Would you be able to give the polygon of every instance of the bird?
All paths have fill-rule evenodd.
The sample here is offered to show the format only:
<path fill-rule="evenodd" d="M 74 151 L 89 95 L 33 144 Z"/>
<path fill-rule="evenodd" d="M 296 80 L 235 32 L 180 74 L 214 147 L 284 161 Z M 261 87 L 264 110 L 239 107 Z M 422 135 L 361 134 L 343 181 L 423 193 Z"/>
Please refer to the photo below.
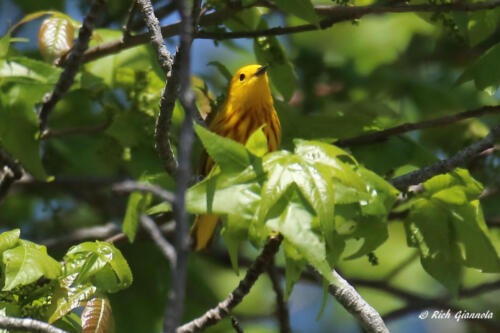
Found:
<path fill-rule="evenodd" d="M 268 143 L 268 152 L 275 151 L 279 147 L 281 140 L 281 125 L 276 111 L 274 107 L 273 99 L 271 94 L 267 72 L 268 67 L 257 64 L 251 64 L 242 67 L 235 73 L 230 82 L 227 93 L 226 99 L 214 117 L 209 121 L 208 128 L 212 131 L 221 136 L 229 138 L 244 145 L 252 133 L 262 126 Z M 214 236 L 220 216 L 213 214 L 197 215 L 191 231 L 193 248 L 197 251 L 207 248 Z M 205 151 L 202 156 L 199 171 L 200 175 L 207 176 L 215 164 Z"/>

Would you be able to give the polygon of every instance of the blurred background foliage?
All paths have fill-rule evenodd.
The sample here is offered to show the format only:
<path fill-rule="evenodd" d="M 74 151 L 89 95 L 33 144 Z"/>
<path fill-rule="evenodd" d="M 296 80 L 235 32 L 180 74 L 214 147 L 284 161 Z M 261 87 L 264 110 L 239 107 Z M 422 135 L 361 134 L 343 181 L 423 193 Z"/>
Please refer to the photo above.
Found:
<path fill-rule="evenodd" d="M 294 138 L 319 139 L 329 142 L 409 122 L 417 122 L 497 103 L 500 66 L 495 48 L 500 39 L 500 8 L 486 11 L 432 14 L 401 13 L 365 16 L 358 20 L 339 23 L 329 29 L 276 37 L 280 59 L 267 59 L 252 38 L 216 41 L 197 39 L 193 45 L 193 82 L 201 111 L 208 112 L 212 103 L 223 98 L 227 83 L 223 69 L 232 73 L 242 65 L 264 60 L 281 62 L 284 70 L 271 76 L 275 103 L 283 128 L 282 148 L 292 149 Z M 32 110 L 52 88 L 61 71 L 47 64 L 27 62 L 26 58 L 42 60 L 37 44 L 37 32 L 42 19 L 36 19 L 15 30 L 13 37 L 29 39 L 12 45 L 7 52 L 18 57 L 18 67 L 0 70 L 1 103 L 9 103 L 11 112 L 0 111 L 0 137 L 35 178 L 16 184 L 0 208 L 0 231 L 20 227 L 24 237 L 40 243 L 69 234 L 74 230 L 123 220 L 128 198 L 112 193 L 106 185 L 117 179 L 146 177 L 163 171 L 154 147 L 154 126 L 164 79 L 151 46 L 145 44 L 85 64 L 70 91 L 57 105 L 50 118 L 50 126 L 54 132 L 77 128 L 95 128 L 88 132 L 66 135 L 62 132 L 42 141 L 36 140 L 37 120 Z M 438 128 L 413 132 L 377 143 L 352 147 L 351 152 L 366 167 L 387 178 L 399 175 L 447 157 L 469 144 L 483 138 L 500 119 L 499 115 L 489 115 Z M 111 297 L 118 332 L 160 332 L 169 283 L 168 264 L 148 239 L 139 237 L 135 243 L 120 246 L 135 276 L 132 287 Z M 339 269 L 349 281 L 382 280 L 417 294 L 431 297 L 445 293 L 445 289 L 423 270 L 414 249 L 408 247 L 402 223 L 397 218 L 389 222 L 389 239 L 374 252 L 377 264 L 365 257 L 340 261 Z M 210 253 L 190 255 L 185 321 L 199 315 L 225 297 L 241 279 L 231 270 L 221 239 Z M 298 332 L 358 332 L 359 328 L 352 317 L 330 297 L 323 315 L 316 321 L 321 305 L 322 287 L 302 281 L 295 288 L 289 300 L 292 329 Z M 269 279 L 264 275 L 245 300 L 234 311 L 246 332 L 275 332 L 278 324 L 274 318 L 275 302 Z M 470 173 L 485 185 L 489 194 L 481 201 L 494 245 L 500 252 L 499 157 L 497 151 L 473 161 Z M 0 35 L 27 14 L 42 10 L 60 10 L 79 22 L 88 11 L 91 2 L 74 0 L 0 0 Z M 299 17 L 264 8 L 242 11 L 219 26 L 206 27 L 206 31 L 237 31 L 280 25 L 298 25 L 316 19 L 305 12 Z M 476 332 L 482 328 L 463 321 L 418 320 L 418 313 L 411 313 L 388 322 L 391 332 Z M 92 45 L 120 38 L 129 7 L 126 1 L 108 0 Z M 357 285 L 366 300 L 384 315 L 405 305 L 404 299 L 362 283 Z M 453 300 L 455 304 L 474 311 L 491 311 L 500 316 L 499 290 L 476 297 Z M 463 269 L 463 287 L 498 280 L 498 274 L 484 274 L 472 269 Z M 161 22 L 164 26 L 179 20 L 175 12 L 168 13 L 169 1 L 153 1 L 157 7 L 166 9 Z M 174 146 L 183 116 L 181 108 L 175 107 L 172 136 Z M 396 1 L 340 1 L 338 5 L 389 5 Z M 227 318 L 208 332 L 232 332 L 231 322 Z M 254 258 L 257 250 L 247 245 L 242 252 L 245 257 Z M 217 9 L 237 1 L 207 1 Z M 56 257 L 67 250 L 53 246 L 48 251 Z M 178 37 L 166 39 L 169 50 L 174 50 Z M 143 31 L 140 14 L 134 20 L 137 31 Z M 347 244 L 350 253 L 360 244 L 352 242 Z M 331 1 L 313 0 L 313 4 L 336 4 Z M 166 179 L 166 188 L 173 188 L 173 180 Z M 56 180 L 48 184 L 42 181 L 56 175 Z M 195 161 L 201 150 L 198 144 Z"/>

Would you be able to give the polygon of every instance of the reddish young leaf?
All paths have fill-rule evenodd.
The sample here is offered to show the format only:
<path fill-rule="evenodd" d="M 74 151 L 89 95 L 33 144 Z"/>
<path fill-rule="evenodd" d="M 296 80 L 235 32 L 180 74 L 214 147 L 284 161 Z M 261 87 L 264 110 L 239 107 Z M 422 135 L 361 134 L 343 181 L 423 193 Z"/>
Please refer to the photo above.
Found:
<path fill-rule="evenodd" d="M 75 29 L 74 25 L 68 19 L 60 17 L 50 17 L 43 21 L 40 28 L 38 38 L 39 48 L 42 55 L 46 61 L 52 63 L 59 58 L 66 55 L 73 46 L 73 42 Z"/>
<path fill-rule="evenodd" d="M 82 313 L 81 319 L 82 325 L 82 333 L 114 333 L 114 320 L 110 303 L 108 298 L 104 297 L 95 297 L 88 301 Z"/>

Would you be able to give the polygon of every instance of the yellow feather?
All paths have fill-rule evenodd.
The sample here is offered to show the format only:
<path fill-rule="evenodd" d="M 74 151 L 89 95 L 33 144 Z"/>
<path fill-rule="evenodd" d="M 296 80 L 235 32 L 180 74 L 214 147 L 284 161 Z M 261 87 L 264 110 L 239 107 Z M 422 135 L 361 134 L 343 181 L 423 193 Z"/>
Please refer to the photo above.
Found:
<path fill-rule="evenodd" d="M 273 104 L 273 100 L 270 92 L 267 74 L 261 65 L 247 65 L 237 70 L 230 83 L 226 100 L 221 109 L 212 120 L 209 125 L 210 130 L 222 136 L 228 137 L 243 144 L 247 141 L 250 135 L 261 126 L 265 124 L 263 130 L 267 138 L 269 151 L 274 151 L 279 147 L 281 139 L 281 126 Z M 219 219 L 217 215 L 208 214 L 197 217 L 191 231 L 196 250 L 202 250 L 208 246 L 215 232 Z M 213 160 L 205 154 L 199 171 L 206 176 L 210 171 L 214 164 Z"/>

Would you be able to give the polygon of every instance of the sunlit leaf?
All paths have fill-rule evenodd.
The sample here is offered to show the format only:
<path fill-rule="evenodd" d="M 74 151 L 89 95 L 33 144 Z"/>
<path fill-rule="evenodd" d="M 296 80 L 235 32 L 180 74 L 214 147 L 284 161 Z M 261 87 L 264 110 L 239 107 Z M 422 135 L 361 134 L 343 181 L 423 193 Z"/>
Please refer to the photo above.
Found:
<path fill-rule="evenodd" d="M 72 247 L 64 257 L 66 265 L 65 270 L 65 274 L 78 274 L 73 284 L 77 285 L 82 284 L 91 283 L 106 292 L 115 292 L 128 287 L 132 282 L 132 274 L 129 266 L 120 251 L 110 243 L 97 241 L 95 242 L 85 242 Z"/>
<path fill-rule="evenodd" d="M 2 255 L 2 268 L 5 278 L 5 282 L 2 290 L 7 291 L 19 286 L 27 285 L 38 280 L 40 277 L 44 276 L 49 279 L 55 279 L 61 274 L 61 265 L 46 253 L 46 247 L 24 240 L 19 240 L 16 247 L 5 250 Z"/>
<path fill-rule="evenodd" d="M 405 223 L 409 245 L 419 248 L 422 265 L 426 271 L 453 292 L 456 293 L 460 280 L 460 271 L 462 266 L 472 267 L 487 272 L 500 272 L 500 259 L 493 245 L 489 235 L 479 202 L 476 198 L 481 192 L 482 186 L 470 176 L 467 170 L 458 169 L 452 173 L 436 176 L 423 183 L 425 191 L 409 202 L 410 211 Z"/>
<path fill-rule="evenodd" d="M 15 229 L 13 230 L 4 232 L 0 234 L 0 256 L 3 251 L 4 251 L 12 247 L 16 244 L 19 239 L 20 234 L 20 230 L 19 229 Z"/>
<path fill-rule="evenodd" d="M 53 299 L 48 311 L 49 315 L 48 322 L 53 323 L 66 315 L 74 309 L 81 306 L 96 293 L 97 289 L 96 287 L 89 284 L 81 284 L 74 286 L 72 286 L 78 275 L 77 274 L 73 274 L 61 279 L 60 284 L 53 294 Z"/>

